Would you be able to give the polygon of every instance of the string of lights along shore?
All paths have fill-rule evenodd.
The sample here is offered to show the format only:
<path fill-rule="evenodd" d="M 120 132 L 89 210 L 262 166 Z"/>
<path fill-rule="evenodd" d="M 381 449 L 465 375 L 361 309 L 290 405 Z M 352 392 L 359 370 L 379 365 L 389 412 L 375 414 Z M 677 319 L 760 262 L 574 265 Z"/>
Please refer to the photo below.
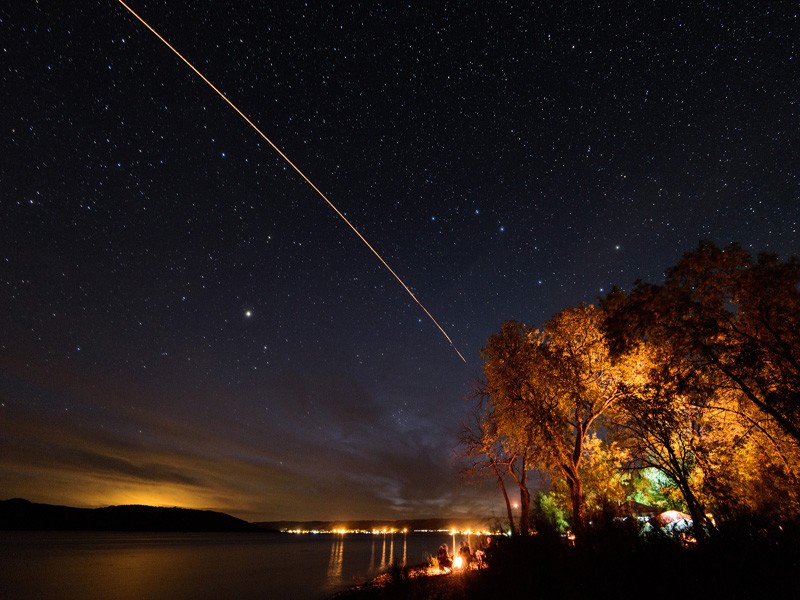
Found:
<path fill-rule="evenodd" d="M 637 280 L 662 283 L 665 271 L 705 239 L 723 248 L 736 241 L 750 254 L 800 255 L 799 15 L 792 2 L 555 3 L 549 6 L 512 2 L 333 3 L 159 0 L 96 0 L 81 3 L 11 2 L 0 8 L 0 182 L 0 478 L 5 497 L 78 507 L 136 504 L 218 510 L 251 521 L 453 519 L 506 514 L 495 481 L 463 477 L 457 435 L 475 403 L 488 340 L 510 319 L 536 330 L 564 308 L 594 304 L 616 286 L 629 291 Z"/>

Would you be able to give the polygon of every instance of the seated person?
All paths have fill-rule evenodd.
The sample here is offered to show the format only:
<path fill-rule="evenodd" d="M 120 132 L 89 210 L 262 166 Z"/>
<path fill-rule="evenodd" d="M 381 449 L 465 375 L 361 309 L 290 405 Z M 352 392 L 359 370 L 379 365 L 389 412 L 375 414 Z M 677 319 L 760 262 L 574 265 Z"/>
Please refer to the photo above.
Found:
<path fill-rule="evenodd" d="M 462 560 L 462 568 L 466 569 L 470 568 L 473 558 L 471 551 L 467 543 L 463 542 L 459 551 L 459 555 Z"/>
<path fill-rule="evenodd" d="M 446 544 L 443 544 L 439 547 L 437 555 L 437 559 L 439 566 L 440 572 L 442 572 L 448 567 L 452 572 L 452 563 L 451 558 L 449 554 L 448 548 Z"/>

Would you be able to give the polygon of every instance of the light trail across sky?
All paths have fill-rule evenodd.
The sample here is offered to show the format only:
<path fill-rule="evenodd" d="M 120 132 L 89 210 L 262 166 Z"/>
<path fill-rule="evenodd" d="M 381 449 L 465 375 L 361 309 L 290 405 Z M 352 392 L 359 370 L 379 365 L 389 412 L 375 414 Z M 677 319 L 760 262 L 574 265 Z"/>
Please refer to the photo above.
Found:
<path fill-rule="evenodd" d="M 249 118 L 226 96 L 189 61 L 149 24 L 122 0 L 117 1 L 150 31 L 195 73 L 218 95 L 278 153 L 313 189 L 348 226 L 400 284 L 408 294 L 423 311 L 444 336 L 452 348 L 462 361 L 466 364 L 466 360 L 447 333 L 426 307 L 420 301 L 399 275 L 395 272 L 378 252 L 360 232 L 312 181 L 285 155 L 283 151 L 262 132 L 253 121 Z"/>

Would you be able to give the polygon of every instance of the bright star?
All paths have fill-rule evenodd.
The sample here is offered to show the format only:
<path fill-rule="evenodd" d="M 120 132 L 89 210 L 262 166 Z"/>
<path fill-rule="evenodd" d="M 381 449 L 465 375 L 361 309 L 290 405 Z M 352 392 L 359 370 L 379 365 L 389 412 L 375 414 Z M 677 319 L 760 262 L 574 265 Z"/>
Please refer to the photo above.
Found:
<path fill-rule="evenodd" d="M 244 312 L 244 316 L 247 318 L 248 318 L 252 317 L 252 313 L 253 314 L 251 310 L 247 310 Z"/>

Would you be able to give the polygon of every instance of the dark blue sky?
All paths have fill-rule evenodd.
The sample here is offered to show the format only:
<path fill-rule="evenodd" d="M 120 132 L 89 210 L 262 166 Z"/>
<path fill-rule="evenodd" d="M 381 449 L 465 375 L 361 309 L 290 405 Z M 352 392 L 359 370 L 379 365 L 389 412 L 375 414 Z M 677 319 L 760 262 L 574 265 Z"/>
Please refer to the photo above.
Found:
<path fill-rule="evenodd" d="M 4 496 L 78 505 L 145 503 L 214 508 L 252 519 L 370 518 L 501 513 L 501 500 L 492 483 L 476 487 L 461 481 L 453 454 L 456 430 L 470 408 L 470 383 L 481 374 L 480 348 L 507 318 L 540 324 L 559 309 L 594 300 L 614 285 L 629 286 L 637 279 L 653 280 L 702 239 L 741 243 L 754 253 L 800 254 L 800 12 L 796 3 L 607 3 L 434 3 L 356 5 L 352 3 L 131 1 L 132 6 L 240 107 L 354 223 L 439 321 L 468 361 L 465 367 L 432 323 L 348 228 L 250 127 L 118 3 L 110 0 L 71 5 L 53 1 L 27 2 L 0 9 L 0 182 L 0 489 Z"/>

